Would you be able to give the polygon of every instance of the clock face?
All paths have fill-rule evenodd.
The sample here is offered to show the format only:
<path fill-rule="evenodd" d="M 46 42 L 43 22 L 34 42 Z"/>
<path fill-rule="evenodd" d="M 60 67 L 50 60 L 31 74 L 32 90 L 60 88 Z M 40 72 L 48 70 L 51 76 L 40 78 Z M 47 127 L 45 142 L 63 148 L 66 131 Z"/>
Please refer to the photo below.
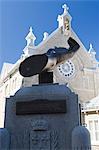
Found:
<path fill-rule="evenodd" d="M 69 60 L 64 63 L 62 63 L 59 67 L 58 65 L 58 69 L 60 73 L 61 74 L 67 78 L 69 78 L 73 76 L 75 72 L 75 67 L 71 60 Z"/>

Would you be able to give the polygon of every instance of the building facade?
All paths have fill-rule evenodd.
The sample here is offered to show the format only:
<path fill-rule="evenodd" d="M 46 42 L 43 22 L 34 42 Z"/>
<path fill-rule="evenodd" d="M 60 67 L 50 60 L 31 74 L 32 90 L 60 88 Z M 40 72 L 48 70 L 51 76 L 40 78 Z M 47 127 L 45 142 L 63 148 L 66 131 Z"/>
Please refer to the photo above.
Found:
<path fill-rule="evenodd" d="M 83 103 L 84 102 L 88 101 L 95 97 L 99 95 L 99 63 L 96 59 L 95 57 L 96 53 L 91 43 L 88 50 L 84 47 L 84 46 L 80 39 L 74 31 L 71 24 L 72 20 L 72 18 L 68 11 L 68 8 L 65 3 L 62 7 L 63 7 L 63 12 L 60 16 L 59 14 L 57 19 L 58 23 L 58 26 L 56 30 L 52 33 L 50 35 L 46 32 L 44 32 L 44 37 L 41 43 L 36 46 L 35 45 L 36 36 L 33 34 L 32 27 L 30 27 L 30 31 L 26 37 L 27 44 L 23 50 L 23 52 L 18 61 L 14 64 L 4 63 L 2 69 L 0 77 L 0 127 L 4 127 L 4 123 L 5 105 L 5 99 L 15 94 L 22 86 L 27 87 L 27 86 L 31 86 L 34 84 L 38 84 L 39 77 L 36 75 L 32 77 L 28 77 L 24 78 L 19 74 L 19 66 L 22 61 L 29 56 L 37 54 L 42 54 L 48 51 L 48 49 L 56 47 L 64 47 L 68 48 L 69 45 L 68 45 L 67 41 L 69 37 L 71 37 L 77 41 L 79 43 L 80 47 L 77 53 L 72 58 L 58 66 L 53 70 L 54 81 L 52 82 L 62 84 L 67 84 L 68 87 L 77 94 L 78 94 L 79 102 Z"/>
<path fill-rule="evenodd" d="M 98 150 L 99 148 L 99 96 L 98 96 L 94 98 L 88 102 L 83 104 L 82 114 L 83 116 L 85 125 L 90 132 L 91 138 L 91 143 L 93 146 L 93 150 Z"/>
<path fill-rule="evenodd" d="M 17 91 L 21 88 L 22 84 L 22 80 L 23 78 L 19 73 L 17 66 L 18 64 L 19 66 L 19 62 L 18 62 L 15 64 L 4 63 L 3 66 L 0 78 L 1 79 L 0 84 L 0 127 L 4 127 L 4 123 L 5 111 L 5 106 L 6 98 L 10 98 L 9 97 L 14 95 L 16 91 Z"/>

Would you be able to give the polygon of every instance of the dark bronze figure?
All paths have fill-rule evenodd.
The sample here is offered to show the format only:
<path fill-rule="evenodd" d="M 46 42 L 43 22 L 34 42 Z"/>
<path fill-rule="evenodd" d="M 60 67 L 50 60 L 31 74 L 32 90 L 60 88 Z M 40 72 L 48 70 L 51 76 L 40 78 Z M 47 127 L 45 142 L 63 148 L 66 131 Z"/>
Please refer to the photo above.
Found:
<path fill-rule="evenodd" d="M 27 58 L 20 64 L 19 71 L 21 75 L 25 77 L 29 77 L 34 75 L 39 74 L 44 71 L 48 71 L 53 69 L 56 65 L 58 65 L 63 62 L 71 58 L 76 53 L 80 46 L 79 45 L 75 40 L 70 37 L 68 40 L 69 48 L 70 49 L 67 49 L 63 47 L 57 47 L 49 49 L 46 53 L 37 55 L 33 55 Z"/>

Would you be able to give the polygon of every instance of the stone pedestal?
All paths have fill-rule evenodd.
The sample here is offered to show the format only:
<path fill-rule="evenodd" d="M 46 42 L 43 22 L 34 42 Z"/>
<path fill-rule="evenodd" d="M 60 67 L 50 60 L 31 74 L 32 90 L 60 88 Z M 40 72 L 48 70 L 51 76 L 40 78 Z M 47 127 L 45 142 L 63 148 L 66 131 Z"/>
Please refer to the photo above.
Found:
<path fill-rule="evenodd" d="M 79 110 L 78 99 L 77 95 L 72 92 L 65 85 L 51 84 L 47 84 L 49 85 L 43 84 L 45 85 L 34 85 L 31 87 L 26 87 L 19 90 L 14 96 L 7 99 L 6 108 L 5 127 L 8 132 L 10 136 L 10 145 L 7 147 L 11 150 L 43 150 L 73 150 L 72 145 L 73 141 L 72 137 L 72 133 L 75 128 L 75 127 L 79 126 Z M 3 144 L 2 147 L 3 149 Z"/>

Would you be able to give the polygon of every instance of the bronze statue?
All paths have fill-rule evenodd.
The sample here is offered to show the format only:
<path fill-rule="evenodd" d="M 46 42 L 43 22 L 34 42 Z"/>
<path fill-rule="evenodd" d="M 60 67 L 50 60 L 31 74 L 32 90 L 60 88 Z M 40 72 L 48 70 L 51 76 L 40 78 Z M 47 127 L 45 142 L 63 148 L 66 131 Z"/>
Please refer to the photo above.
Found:
<path fill-rule="evenodd" d="M 56 65 L 58 65 L 67 60 L 71 58 L 76 53 L 80 46 L 79 45 L 75 40 L 70 37 L 68 40 L 69 48 L 67 49 L 63 47 L 57 47 L 49 49 L 46 53 L 37 55 L 33 55 L 27 58 L 20 64 L 19 71 L 21 75 L 25 77 L 29 77 L 34 75 L 39 74 L 44 71 L 48 71 L 53 69 Z"/>

